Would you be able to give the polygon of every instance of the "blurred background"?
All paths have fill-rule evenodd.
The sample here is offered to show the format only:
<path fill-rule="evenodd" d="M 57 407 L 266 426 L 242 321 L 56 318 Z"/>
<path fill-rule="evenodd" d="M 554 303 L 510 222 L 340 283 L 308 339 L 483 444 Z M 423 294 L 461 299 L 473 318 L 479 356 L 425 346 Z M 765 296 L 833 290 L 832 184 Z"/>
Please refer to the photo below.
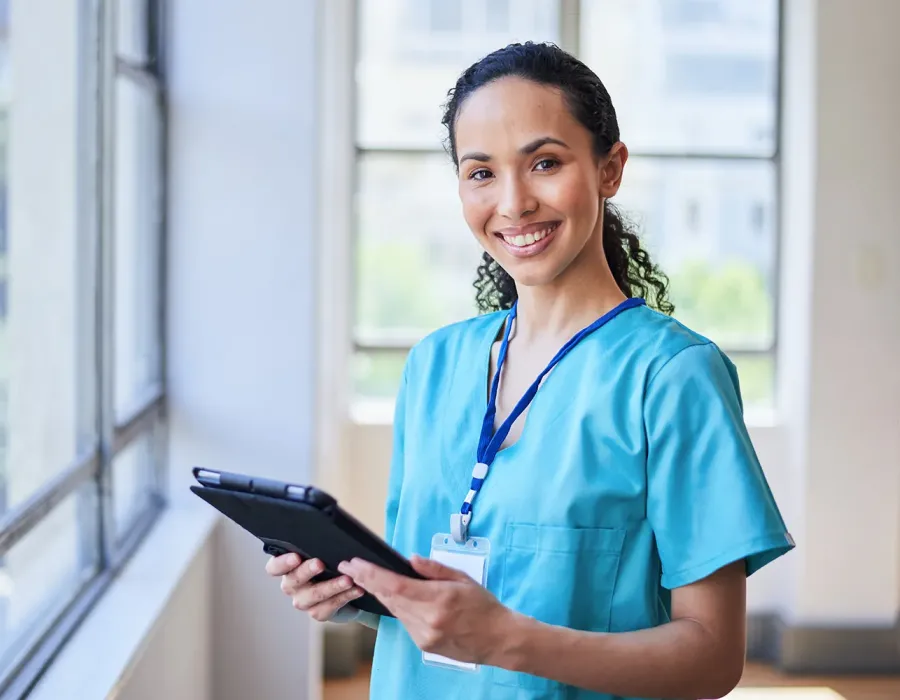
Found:
<path fill-rule="evenodd" d="M 900 10 L 897 0 L 140 0 L 0 0 L 0 698 L 153 699 L 364 698 L 372 638 L 362 627 L 313 624 L 294 610 L 265 572 L 261 545 L 187 492 L 193 465 L 321 485 L 379 533 L 390 457 L 392 405 L 406 353 L 426 332 L 475 313 L 472 284 L 479 252 L 462 219 L 452 165 L 442 149 L 441 106 L 458 73 L 482 55 L 516 40 L 549 40 L 576 54 L 597 72 L 611 93 L 631 156 L 616 203 L 640 225 L 644 240 L 670 277 L 677 318 L 715 340 L 739 366 L 751 436 L 799 548 L 750 579 L 748 624 L 751 664 L 736 697 L 866 700 L 900 698 L 900 237 L 900 46 L 894 41 Z"/>

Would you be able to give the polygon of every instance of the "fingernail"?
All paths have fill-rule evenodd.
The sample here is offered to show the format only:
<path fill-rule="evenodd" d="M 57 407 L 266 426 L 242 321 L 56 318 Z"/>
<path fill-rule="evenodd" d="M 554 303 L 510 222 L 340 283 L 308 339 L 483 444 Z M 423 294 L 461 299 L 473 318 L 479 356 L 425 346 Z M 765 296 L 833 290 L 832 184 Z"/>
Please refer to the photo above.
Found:
<path fill-rule="evenodd" d="M 310 570 L 314 573 L 320 573 L 323 569 L 323 565 L 321 561 L 317 560 L 313 560 L 310 564 Z"/>
<path fill-rule="evenodd" d="M 353 584 L 352 580 L 348 578 L 342 578 L 340 582 L 341 587 L 346 589 L 350 588 Z"/>
<path fill-rule="evenodd" d="M 289 557 L 289 565 L 295 567 L 299 566 L 301 562 L 299 556 L 295 554 L 291 554 Z"/>
<path fill-rule="evenodd" d="M 363 591 L 360 589 L 356 588 L 351 592 L 353 597 L 356 598 L 360 597 L 363 595 Z"/>

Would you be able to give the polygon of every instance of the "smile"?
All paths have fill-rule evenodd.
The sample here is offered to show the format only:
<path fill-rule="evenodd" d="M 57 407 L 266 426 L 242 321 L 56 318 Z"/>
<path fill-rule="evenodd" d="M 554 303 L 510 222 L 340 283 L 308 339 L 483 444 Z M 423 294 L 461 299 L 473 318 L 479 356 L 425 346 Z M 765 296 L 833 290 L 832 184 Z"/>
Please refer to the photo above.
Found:
<path fill-rule="evenodd" d="M 509 252 L 518 257 L 525 257 L 535 255 L 545 250 L 550 243 L 562 222 L 544 222 L 517 229 L 508 229 L 494 233 L 503 242 L 504 246 Z"/>

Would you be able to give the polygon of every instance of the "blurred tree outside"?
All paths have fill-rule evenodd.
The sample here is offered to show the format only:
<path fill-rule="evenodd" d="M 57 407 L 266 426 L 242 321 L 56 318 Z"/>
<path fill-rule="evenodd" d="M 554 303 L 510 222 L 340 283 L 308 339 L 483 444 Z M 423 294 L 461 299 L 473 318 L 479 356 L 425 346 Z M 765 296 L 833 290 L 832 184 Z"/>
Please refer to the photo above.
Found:
<path fill-rule="evenodd" d="M 376 332 L 388 329 L 425 329 L 433 327 L 435 319 L 442 316 L 439 300 L 433 286 L 429 284 L 428 269 L 421 263 L 421 252 L 404 240 L 375 241 L 362 239 L 358 248 L 357 267 L 357 318 L 362 331 Z"/>
<path fill-rule="evenodd" d="M 728 347 L 743 346 L 760 347 L 770 344 L 773 332 L 773 304 L 762 272 L 755 265 L 737 259 L 715 267 L 704 260 L 693 260 L 682 265 L 670 278 L 670 296 L 675 306 L 675 316 L 688 327 L 708 337 L 719 345 Z"/>

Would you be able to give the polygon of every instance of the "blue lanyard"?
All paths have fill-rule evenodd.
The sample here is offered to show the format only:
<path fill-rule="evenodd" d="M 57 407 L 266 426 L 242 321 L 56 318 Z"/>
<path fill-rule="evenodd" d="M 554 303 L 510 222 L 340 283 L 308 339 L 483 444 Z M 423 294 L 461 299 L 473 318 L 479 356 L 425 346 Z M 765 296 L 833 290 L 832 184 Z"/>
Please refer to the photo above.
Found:
<path fill-rule="evenodd" d="M 508 315 L 504 335 L 499 352 L 497 366 L 492 382 L 487 408 L 482 424 L 477 453 L 477 463 L 473 471 L 470 489 L 458 514 L 454 514 L 451 519 L 451 529 L 454 539 L 461 544 L 467 540 L 468 525 L 472 516 L 472 505 L 486 478 L 487 472 L 497 455 L 512 426 L 533 400 L 545 376 L 582 340 L 624 311 L 645 304 L 645 300 L 641 298 L 629 298 L 572 337 L 556 354 L 528 389 L 495 433 L 494 426 L 497 408 L 496 404 L 502 367 L 506 358 L 511 330 L 517 313 L 517 303 L 513 305 Z"/>

